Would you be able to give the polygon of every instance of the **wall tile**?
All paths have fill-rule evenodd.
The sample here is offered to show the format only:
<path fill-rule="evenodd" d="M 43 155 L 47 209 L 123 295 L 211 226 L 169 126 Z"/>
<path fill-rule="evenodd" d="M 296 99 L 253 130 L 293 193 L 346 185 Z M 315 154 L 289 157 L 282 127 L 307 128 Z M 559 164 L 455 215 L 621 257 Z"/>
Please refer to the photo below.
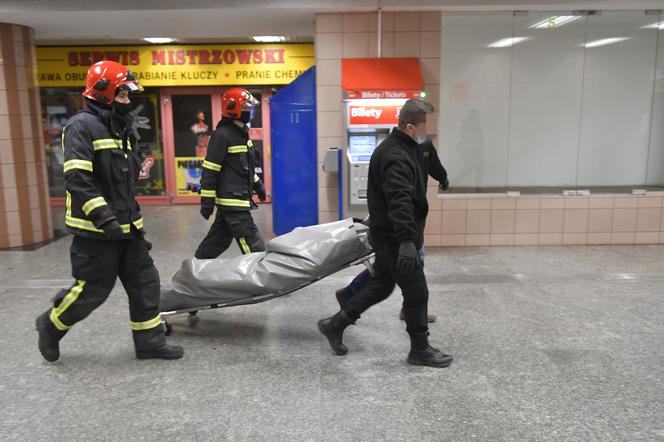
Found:
<path fill-rule="evenodd" d="M 466 211 L 462 210 L 442 210 L 442 234 L 466 234 Z"/>
<path fill-rule="evenodd" d="M 515 229 L 515 223 L 516 211 L 512 210 L 491 210 L 491 234 L 507 234 L 514 233 Z"/>
<path fill-rule="evenodd" d="M 636 224 L 637 210 L 634 208 L 615 208 L 613 215 L 613 223 L 612 232 L 634 232 L 636 228 Z"/>
<path fill-rule="evenodd" d="M 540 211 L 532 209 L 534 210 L 516 210 L 516 214 L 515 231 L 517 233 L 527 234 L 538 233 L 539 229 Z"/>
<path fill-rule="evenodd" d="M 540 211 L 540 233 L 562 233 L 563 229 L 564 213 L 564 209 L 546 209 Z"/>
<path fill-rule="evenodd" d="M 491 210 L 471 210 L 467 211 L 466 232 L 468 234 L 487 234 L 491 233 Z"/>
<path fill-rule="evenodd" d="M 315 33 L 330 32 L 342 32 L 342 14 L 317 14 L 315 22 Z"/>

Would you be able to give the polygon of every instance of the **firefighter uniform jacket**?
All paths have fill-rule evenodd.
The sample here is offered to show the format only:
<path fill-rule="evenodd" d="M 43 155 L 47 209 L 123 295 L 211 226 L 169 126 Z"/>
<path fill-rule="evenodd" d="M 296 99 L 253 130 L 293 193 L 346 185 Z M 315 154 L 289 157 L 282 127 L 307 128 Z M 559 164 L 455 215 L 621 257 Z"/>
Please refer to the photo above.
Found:
<path fill-rule="evenodd" d="M 62 135 L 62 144 L 65 156 L 64 175 L 66 194 L 66 225 L 69 232 L 84 237 L 99 239 L 106 239 L 102 226 L 107 223 L 116 220 L 121 226 L 128 239 L 134 235 L 133 230 L 142 230 L 143 224 L 139 206 L 135 199 L 134 184 L 138 178 L 140 170 L 140 161 L 125 130 L 121 134 L 111 131 L 111 108 L 102 106 L 88 99 L 88 109 L 77 113 L 66 122 Z"/>
<path fill-rule="evenodd" d="M 225 211 L 246 211 L 257 208 L 252 199 L 253 191 L 260 181 L 259 177 L 255 173 L 255 158 L 251 141 L 246 128 L 241 128 L 230 119 L 225 118 L 220 121 L 209 142 L 207 154 L 202 166 L 203 170 L 201 180 L 201 205 L 207 207 L 217 205 L 218 209 Z"/>
<path fill-rule="evenodd" d="M 428 212 L 427 189 L 427 178 L 420 159 L 421 148 L 413 138 L 395 127 L 390 134 L 375 150 L 370 161 L 368 179 L 368 205 L 370 216 L 370 240 L 374 249 L 396 247 L 402 242 L 411 240 L 419 250 L 423 244 L 423 233 Z"/>

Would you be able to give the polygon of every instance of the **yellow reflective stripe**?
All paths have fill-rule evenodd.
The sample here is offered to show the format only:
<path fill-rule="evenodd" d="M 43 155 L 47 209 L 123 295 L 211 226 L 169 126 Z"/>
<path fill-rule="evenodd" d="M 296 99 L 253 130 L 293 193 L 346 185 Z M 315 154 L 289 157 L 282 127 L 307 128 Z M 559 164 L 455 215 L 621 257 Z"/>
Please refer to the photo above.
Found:
<path fill-rule="evenodd" d="M 71 195 L 69 191 L 66 191 L 66 216 L 70 216 L 71 214 Z"/>
<path fill-rule="evenodd" d="M 237 207 L 251 207 L 250 202 L 245 200 L 234 199 L 220 198 L 216 198 L 215 201 L 216 204 L 224 206 Z"/>
<path fill-rule="evenodd" d="M 76 300 L 80 295 L 86 283 L 85 281 L 81 280 L 77 280 L 77 282 L 69 291 L 62 300 L 58 307 L 54 307 L 51 312 L 50 318 L 54 325 L 61 331 L 65 331 L 71 328 L 71 326 L 68 326 L 61 322 L 59 318 Z"/>
<path fill-rule="evenodd" d="M 203 161 L 202 167 L 206 168 L 210 170 L 218 172 L 221 171 L 222 167 L 223 166 L 206 160 Z"/>
<path fill-rule="evenodd" d="M 248 147 L 245 145 L 240 145 L 236 146 L 232 146 L 228 147 L 228 153 L 234 154 L 235 153 L 244 153 L 248 152 Z"/>
<path fill-rule="evenodd" d="M 57 316 L 55 316 L 55 314 L 54 310 L 52 310 L 50 315 L 50 319 L 57 329 L 61 331 L 65 331 L 69 330 L 72 326 L 68 326 L 61 322 Z"/>
<path fill-rule="evenodd" d="M 201 196 L 204 197 L 209 197 L 216 198 L 216 191 L 214 190 L 201 189 Z"/>
<path fill-rule="evenodd" d="M 260 179 L 258 175 L 256 173 L 254 176 L 254 183 L 256 183 L 260 181 Z"/>
<path fill-rule="evenodd" d="M 251 250 L 247 243 L 245 238 L 244 237 L 240 237 L 239 240 L 242 250 L 244 254 L 250 254 L 251 252 Z"/>
<path fill-rule="evenodd" d="M 64 153 L 65 147 L 64 143 L 65 135 L 66 127 L 65 129 L 64 127 L 61 136 L 61 144 L 62 150 Z"/>
<path fill-rule="evenodd" d="M 144 227 L 144 220 L 143 218 L 139 218 L 138 220 L 132 222 L 132 223 L 136 228 L 140 230 L 141 229 Z"/>
<path fill-rule="evenodd" d="M 116 139 L 110 138 L 112 139 L 104 139 L 94 140 L 92 143 L 95 151 L 109 149 L 121 149 L 123 148 L 122 144 L 122 140 Z M 128 139 L 128 150 L 132 150 L 131 142 Z"/>
<path fill-rule="evenodd" d="M 93 172 L 93 165 L 91 161 L 83 160 L 69 160 L 64 163 L 63 168 L 65 173 L 71 170 L 76 169 L 84 170 L 86 171 Z"/>
<path fill-rule="evenodd" d="M 82 209 L 85 214 L 88 215 L 95 209 L 105 205 L 107 205 L 107 203 L 103 197 L 95 197 L 97 198 L 92 198 L 92 199 L 83 204 Z"/>
<path fill-rule="evenodd" d="M 131 328 L 135 331 L 139 331 L 148 330 L 159 326 L 162 322 L 160 314 L 159 313 L 156 317 L 147 321 L 139 322 L 130 322 Z"/>
<path fill-rule="evenodd" d="M 100 233 L 104 233 L 104 231 L 95 227 L 93 222 L 68 215 L 66 217 L 66 225 L 74 228 Z M 131 224 L 123 224 L 119 226 L 121 226 L 123 233 L 128 234 L 131 230 Z M 139 223 L 143 219 L 141 218 L 133 223 Z M 139 228 L 136 224 L 135 225 Z"/>
<path fill-rule="evenodd" d="M 66 218 L 66 225 L 70 227 L 77 228 L 83 230 L 91 231 L 101 233 L 103 233 L 103 230 L 96 228 L 92 222 L 87 220 L 72 217 L 68 215 Z"/>

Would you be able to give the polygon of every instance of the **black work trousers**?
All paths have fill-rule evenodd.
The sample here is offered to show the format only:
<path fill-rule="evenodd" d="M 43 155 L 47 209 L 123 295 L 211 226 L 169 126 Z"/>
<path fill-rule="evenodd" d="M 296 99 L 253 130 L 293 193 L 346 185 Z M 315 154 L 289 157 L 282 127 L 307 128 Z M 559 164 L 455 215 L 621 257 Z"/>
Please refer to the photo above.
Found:
<path fill-rule="evenodd" d="M 52 324 L 53 333 L 60 339 L 75 324 L 84 319 L 107 299 L 119 276 L 129 298 L 130 322 L 136 350 L 150 350 L 165 345 L 165 337 L 159 310 L 160 288 L 159 274 L 149 254 L 148 246 L 141 232 L 136 232 L 132 239 L 112 240 L 100 240 L 74 236 L 70 251 L 72 274 L 76 281 L 69 289 L 60 291 L 55 297 L 53 306 L 48 313 Z"/>
<path fill-rule="evenodd" d="M 235 238 L 240 248 L 242 254 L 264 251 L 265 247 L 264 240 L 257 227 L 249 211 L 224 211 L 217 207 L 215 219 L 208 233 L 198 247 L 195 256 L 198 259 L 214 259 L 221 255 L 230 245 Z"/>
<path fill-rule="evenodd" d="M 408 334 L 412 336 L 419 336 L 428 335 L 427 311 L 428 307 L 428 289 L 423 267 L 419 265 L 412 275 L 405 276 L 397 270 L 398 247 L 375 248 L 376 257 L 374 267 L 374 275 L 371 283 L 352 298 L 345 310 L 346 314 L 355 321 L 367 310 L 374 305 L 388 298 L 392 293 L 396 284 L 401 288 L 403 296 L 403 308 Z"/>

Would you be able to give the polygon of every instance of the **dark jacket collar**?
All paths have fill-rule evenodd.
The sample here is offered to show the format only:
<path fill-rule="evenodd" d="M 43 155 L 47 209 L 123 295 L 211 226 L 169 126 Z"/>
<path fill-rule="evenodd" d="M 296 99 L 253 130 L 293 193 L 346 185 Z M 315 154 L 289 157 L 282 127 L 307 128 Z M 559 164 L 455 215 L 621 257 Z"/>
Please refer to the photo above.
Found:
<path fill-rule="evenodd" d="M 99 118 L 99 119 L 108 129 L 112 135 L 122 139 L 124 139 L 130 136 L 132 121 L 131 117 L 118 115 L 113 110 L 113 106 L 100 103 L 86 97 L 86 102 L 88 110 Z"/>
<path fill-rule="evenodd" d="M 110 122 L 111 115 L 112 111 L 112 106 L 100 103 L 86 97 L 86 102 L 88 110 L 94 114 L 100 119 L 105 122 Z"/>
<path fill-rule="evenodd" d="M 241 135 L 247 137 L 249 132 L 246 123 L 243 128 L 234 123 L 234 120 L 229 118 L 222 118 L 219 122 L 217 126 L 217 129 L 222 127 L 223 126 L 229 126 L 235 130 Z"/>
<path fill-rule="evenodd" d="M 394 136 L 407 146 L 412 148 L 416 148 L 419 147 L 418 143 L 410 136 L 398 128 L 396 127 L 392 129 L 391 135 Z"/>

